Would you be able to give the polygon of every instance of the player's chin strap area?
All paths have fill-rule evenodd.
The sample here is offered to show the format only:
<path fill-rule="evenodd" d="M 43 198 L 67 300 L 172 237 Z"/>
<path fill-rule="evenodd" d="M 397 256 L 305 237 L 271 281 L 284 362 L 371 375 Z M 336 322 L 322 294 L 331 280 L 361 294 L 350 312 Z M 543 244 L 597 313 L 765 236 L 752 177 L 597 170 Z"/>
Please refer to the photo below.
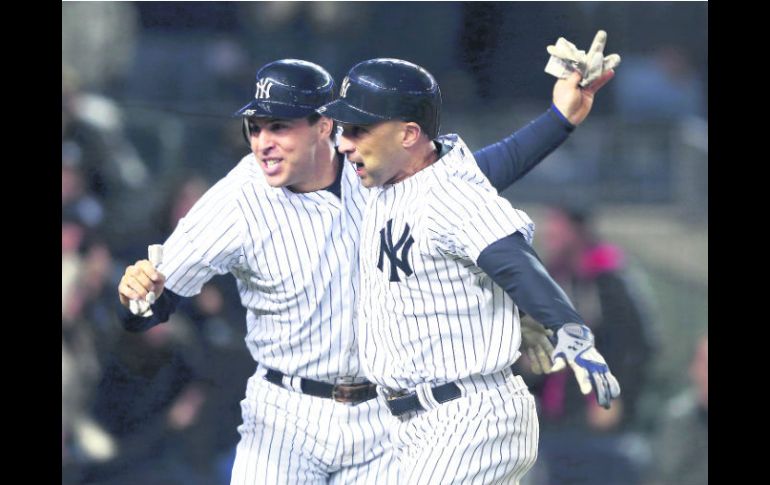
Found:
<path fill-rule="evenodd" d="M 279 371 L 267 368 L 263 379 L 288 390 L 299 392 L 317 397 L 332 399 L 337 402 L 356 405 L 377 397 L 376 385 L 368 381 L 358 382 L 352 382 L 352 378 L 338 378 L 336 384 L 332 384 L 299 377 L 286 375 Z"/>

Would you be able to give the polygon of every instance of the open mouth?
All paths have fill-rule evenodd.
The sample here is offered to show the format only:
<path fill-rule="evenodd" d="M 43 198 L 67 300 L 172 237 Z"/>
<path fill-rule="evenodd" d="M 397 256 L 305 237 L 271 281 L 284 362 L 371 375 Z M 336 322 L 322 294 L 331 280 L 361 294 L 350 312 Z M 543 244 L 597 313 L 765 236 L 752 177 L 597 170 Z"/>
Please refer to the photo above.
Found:
<path fill-rule="evenodd" d="M 364 169 L 364 163 L 360 162 L 356 162 L 351 160 L 349 160 L 352 165 L 353 165 L 356 172 L 360 174 Z"/>
<path fill-rule="evenodd" d="M 282 159 L 276 158 L 273 158 L 269 159 L 262 159 L 261 162 L 264 168 L 268 171 L 272 171 L 278 167 L 282 161 Z"/>

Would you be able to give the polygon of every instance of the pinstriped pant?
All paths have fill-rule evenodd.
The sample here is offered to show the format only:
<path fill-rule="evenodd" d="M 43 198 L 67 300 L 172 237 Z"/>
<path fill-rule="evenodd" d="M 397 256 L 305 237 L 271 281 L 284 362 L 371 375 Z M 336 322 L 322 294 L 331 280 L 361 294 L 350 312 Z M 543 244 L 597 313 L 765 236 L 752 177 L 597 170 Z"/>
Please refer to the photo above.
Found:
<path fill-rule="evenodd" d="M 392 438 L 395 454 L 401 469 L 401 485 L 450 484 L 517 484 L 537 459 L 539 428 L 534 399 L 520 377 L 510 375 L 501 386 L 483 389 L 416 414 L 406 415 L 399 423 L 393 433 Z"/>
<path fill-rule="evenodd" d="M 248 381 L 246 397 L 241 403 L 243 423 L 237 428 L 241 436 L 238 444 L 230 485 L 283 484 L 374 484 L 398 485 L 398 470 L 388 438 L 388 428 L 394 421 L 381 399 L 375 399 L 353 406 L 288 390 L 264 380 L 260 369 Z"/>

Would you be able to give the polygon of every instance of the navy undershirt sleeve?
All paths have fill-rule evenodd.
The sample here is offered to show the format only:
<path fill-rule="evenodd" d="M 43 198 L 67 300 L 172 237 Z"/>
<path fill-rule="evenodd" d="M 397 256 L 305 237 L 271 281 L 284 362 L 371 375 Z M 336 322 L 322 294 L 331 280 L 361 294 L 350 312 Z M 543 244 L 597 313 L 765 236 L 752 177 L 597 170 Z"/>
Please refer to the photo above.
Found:
<path fill-rule="evenodd" d="M 182 297 L 167 289 L 165 289 L 151 307 L 153 315 L 149 317 L 143 317 L 135 315 L 127 308 L 118 303 L 118 316 L 125 330 L 132 332 L 142 332 L 147 330 L 158 324 L 166 322 L 175 310 Z"/>
<path fill-rule="evenodd" d="M 518 307 L 546 327 L 555 331 L 566 323 L 575 323 L 584 324 L 584 320 L 577 312 L 565 293 L 550 276 L 534 250 L 521 233 L 516 232 L 497 241 L 486 247 L 479 256 L 478 265 L 497 284 L 504 289 Z"/>
<path fill-rule="evenodd" d="M 575 128 L 553 104 L 547 111 L 525 126 L 503 140 L 474 152 L 474 156 L 480 169 L 498 191 L 504 190 L 525 175 L 564 142 Z"/>

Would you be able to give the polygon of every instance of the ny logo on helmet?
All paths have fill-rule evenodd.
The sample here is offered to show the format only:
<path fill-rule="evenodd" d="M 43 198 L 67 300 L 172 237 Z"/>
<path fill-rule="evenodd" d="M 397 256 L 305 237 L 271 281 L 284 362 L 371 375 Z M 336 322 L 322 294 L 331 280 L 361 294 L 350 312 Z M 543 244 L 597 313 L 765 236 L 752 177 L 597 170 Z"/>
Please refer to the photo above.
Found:
<path fill-rule="evenodd" d="M 348 77 L 346 76 L 343 80 L 340 90 L 340 97 L 344 98 L 345 96 L 346 98 L 347 91 L 350 85 L 350 82 Z"/>
<path fill-rule="evenodd" d="M 270 99 L 270 89 L 272 88 L 273 84 L 269 79 L 265 78 L 258 81 L 256 85 L 256 90 L 255 99 Z"/>
<path fill-rule="evenodd" d="M 384 272 L 383 267 L 384 257 L 382 256 L 386 255 L 390 261 L 390 276 L 389 281 L 394 282 L 401 282 L 397 269 L 401 269 L 407 277 L 413 273 L 408 260 L 409 251 L 414 242 L 414 240 L 410 234 L 410 228 L 408 224 L 405 224 L 405 228 L 398 241 L 394 244 L 392 238 L 392 227 L 393 219 L 387 221 L 385 228 L 381 229 L 380 234 L 380 251 L 377 268 Z M 400 249 L 400 259 L 397 253 Z"/>

